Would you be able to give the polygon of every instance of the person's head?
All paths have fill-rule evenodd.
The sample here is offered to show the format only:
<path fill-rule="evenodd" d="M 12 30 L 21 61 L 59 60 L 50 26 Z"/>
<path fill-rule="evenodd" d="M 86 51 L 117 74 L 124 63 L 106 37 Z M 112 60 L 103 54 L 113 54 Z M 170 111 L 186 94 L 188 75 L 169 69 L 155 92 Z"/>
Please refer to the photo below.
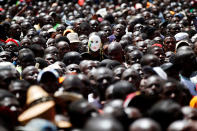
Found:
<path fill-rule="evenodd" d="M 136 63 L 140 63 L 140 59 L 142 58 L 143 54 L 142 52 L 138 50 L 136 50 L 132 51 L 132 52 L 128 54 L 128 58 L 127 63 L 130 65 L 132 65 Z"/>
<path fill-rule="evenodd" d="M 59 74 L 55 69 L 46 69 L 45 67 L 45 69 L 39 72 L 37 79 L 38 83 L 40 83 L 43 89 L 47 92 L 51 94 L 55 93 L 56 90 L 57 92 L 59 84 L 58 82 Z"/>
<path fill-rule="evenodd" d="M 9 33 L 10 37 L 11 37 L 15 39 L 20 40 L 21 30 L 21 26 L 18 24 L 13 24 L 10 26 Z"/>
<path fill-rule="evenodd" d="M 6 43 L 4 47 L 4 50 L 7 51 L 14 52 L 18 52 L 19 45 L 15 42 L 17 41 L 10 41 Z"/>
<path fill-rule="evenodd" d="M 16 119 L 19 114 L 21 110 L 20 105 L 18 101 L 14 95 L 8 91 L 3 89 L 0 89 L 0 106 L 3 107 L 4 107 L 11 111 L 10 113 L 14 113 L 14 116 L 11 117 L 13 117 L 12 119 L 16 121 Z"/>
<path fill-rule="evenodd" d="M 19 101 L 21 106 L 24 107 L 26 102 L 26 94 L 28 87 L 29 89 L 30 83 L 26 82 L 28 81 L 22 80 L 15 80 L 17 81 L 12 81 L 9 86 L 9 91 L 13 94 L 14 94 L 18 101 Z"/>
<path fill-rule="evenodd" d="M 98 112 L 96 110 L 88 101 L 84 100 L 80 100 L 76 101 L 70 104 L 68 111 L 69 117 L 70 115 L 70 120 L 72 124 L 73 127 L 78 128 L 82 128 L 89 118 L 90 118 L 95 114 Z"/>
<path fill-rule="evenodd" d="M 126 96 L 131 93 L 135 92 L 136 90 L 135 86 L 133 86 L 130 82 L 123 80 L 121 80 L 112 85 L 114 86 L 112 92 L 112 98 L 115 99 L 120 99 L 125 100 Z"/>
<path fill-rule="evenodd" d="M 164 51 L 163 48 L 162 48 L 158 46 L 151 46 L 153 47 L 149 47 L 147 52 L 148 54 L 152 54 L 156 55 L 159 59 L 161 64 L 164 63 L 165 57 Z"/>
<path fill-rule="evenodd" d="M 121 64 L 123 61 L 123 51 L 121 45 L 117 42 L 113 42 L 109 44 L 108 49 L 108 55 L 112 60 L 116 60 L 120 62 Z"/>
<path fill-rule="evenodd" d="M 123 66 L 118 66 L 113 69 L 113 70 L 115 78 L 113 78 L 117 81 L 119 81 L 121 79 L 122 73 L 127 69 Z"/>
<path fill-rule="evenodd" d="M 81 92 L 84 87 L 84 85 L 77 75 L 66 75 L 66 79 L 63 81 L 63 85 L 64 91 L 77 93 L 81 93 Z"/>
<path fill-rule="evenodd" d="M 31 84 L 36 84 L 37 82 L 37 77 L 39 72 L 37 68 L 34 66 L 27 66 L 27 67 L 23 69 L 22 74 L 22 78 L 27 81 Z"/>
<path fill-rule="evenodd" d="M 66 28 L 63 24 L 61 24 L 57 26 L 56 31 L 61 34 L 63 35 L 63 33 Z"/>
<path fill-rule="evenodd" d="M 99 28 L 98 29 L 99 22 L 96 20 L 90 20 L 90 22 L 89 22 L 92 32 L 97 32 Z"/>
<path fill-rule="evenodd" d="M 63 55 L 70 51 L 70 47 L 68 43 L 65 41 L 58 41 L 60 42 L 56 43 L 56 46 L 59 52 L 59 58 L 61 59 L 65 56 Z"/>
<path fill-rule="evenodd" d="M 139 87 L 139 86 L 141 79 L 140 75 L 137 70 L 136 70 L 133 68 L 129 68 L 125 70 L 122 74 L 121 79 L 124 80 L 128 81 L 129 82 L 135 86 L 137 90 Z"/>
<path fill-rule="evenodd" d="M 149 118 L 143 118 L 139 119 L 133 122 L 130 126 L 129 131 L 161 131 L 161 128 L 159 124 L 155 121 Z"/>
<path fill-rule="evenodd" d="M 54 25 L 54 21 L 53 17 L 49 15 L 45 15 L 43 18 L 43 24 L 45 25 L 49 24 Z"/>
<path fill-rule="evenodd" d="M 195 70 L 197 62 L 196 63 L 196 58 L 195 54 L 191 48 L 187 46 L 184 46 L 180 47 L 177 51 L 177 52 L 175 56 L 175 64 L 179 65 L 179 66 L 181 70 L 181 74 L 187 77 L 189 77 L 194 70 Z"/>
<path fill-rule="evenodd" d="M 181 109 L 180 105 L 175 102 L 171 100 L 163 100 L 161 101 L 160 101 L 151 107 L 151 108 L 148 113 L 150 118 L 151 118 L 158 122 L 161 126 L 162 130 L 166 130 L 169 125 L 174 121 L 179 120 L 183 118 L 183 114 L 181 113 Z"/>
<path fill-rule="evenodd" d="M 79 35 L 83 34 L 88 36 L 90 34 L 91 30 L 90 24 L 86 22 L 82 22 L 82 24 L 81 22 L 79 26 L 78 33 Z"/>
<path fill-rule="evenodd" d="M 67 37 L 69 40 L 70 45 L 69 43 L 70 49 L 72 51 L 79 51 L 79 48 L 81 44 L 81 41 L 80 41 L 77 33 L 69 33 L 68 32 Z"/>
<path fill-rule="evenodd" d="M 188 129 L 189 131 L 189 128 L 188 127 L 190 122 L 189 122 L 185 120 L 179 120 L 172 122 L 169 126 L 167 131 L 184 131 Z"/>
<path fill-rule="evenodd" d="M 85 123 L 84 131 L 102 131 L 100 130 L 105 131 L 123 131 L 123 128 L 121 124 L 113 118 L 106 117 L 102 116 L 97 116 L 99 117 L 94 117 L 88 120 L 86 124 Z M 109 124 L 106 124 L 107 123 Z"/>
<path fill-rule="evenodd" d="M 115 36 L 118 42 L 119 40 L 120 42 L 121 37 L 125 34 L 125 26 L 121 24 L 118 24 L 114 26 L 113 29 L 113 33 Z"/>
<path fill-rule="evenodd" d="M 67 52 L 69 53 L 64 54 L 63 61 L 65 65 L 74 64 L 79 64 L 81 60 L 82 59 L 80 54 L 78 52 L 70 51 L 72 52 Z"/>
<path fill-rule="evenodd" d="M 140 90 L 149 96 L 156 96 L 160 95 L 161 92 L 162 94 L 163 87 L 162 89 L 162 85 L 164 81 L 164 80 L 159 77 L 160 76 L 153 75 L 149 77 L 148 77 L 146 81 L 145 87 L 140 89 Z"/>
<path fill-rule="evenodd" d="M 22 68 L 23 69 L 28 66 L 32 66 L 30 65 L 34 66 L 35 64 L 35 56 L 33 52 L 29 49 L 25 48 L 24 48 L 20 50 L 18 55 L 18 59 Z"/>
<path fill-rule="evenodd" d="M 140 62 L 143 68 L 143 66 L 148 66 L 155 67 L 160 65 L 160 63 L 159 58 L 155 55 L 151 54 L 147 54 L 145 55 L 141 58 Z"/>
<path fill-rule="evenodd" d="M 48 65 L 54 64 L 58 59 L 59 58 L 55 55 L 51 54 L 45 54 L 44 57 L 45 60 L 47 61 Z"/>
<path fill-rule="evenodd" d="M 59 53 L 57 48 L 54 46 L 49 46 L 51 47 L 47 47 L 44 52 L 46 56 L 46 54 L 51 54 L 57 56 L 55 57 L 59 57 Z"/>
<path fill-rule="evenodd" d="M 176 81 L 173 79 L 169 79 L 163 83 L 162 86 L 163 90 L 161 94 L 162 98 L 165 99 L 171 99 L 175 101 L 181 105 L 183 105 L 186 103 L 183 101 L 187 100 L 185 99 L 186 93 L 185 95 L 184 88 L 185 88 L 182 84 L 177 81 Z"/>
<path fill-rule="evenodd" d="M 95 81 L 97 81 L 97 88 L 99 92 L 99 94 L 101 98 L 102 101 L 104 99 L 104 95 L 107 88 L 113 81 L 113 74 L 112 70 L 109 69 L 104 67 L 101 67 L 96 69 L 96 73 L 94 77 Z"/>
<path fill-rule="evenodd" d="M 101 30 L 102 30 L 107 33 L 107 36 L 110 36 L 112 33 L 112 28 L 110 26 L 106 25 L 104 26 L 103 26 Z"/>
<path fill-rule="evenodd" d="M 75 64 L 71 64 L 67 66 L 66 67 L 66 73 L 69 74 L 74 73 L 78 73 L 76 74 L 80 73 L 80 70 L 79 65 Z"/>
<path fill-rule="evenodd" d="M 137 48 L 145 54 L 146 54 L 147 50 L 147 43 L 144 41 L 140 41 L 136 43 Z"/>
<path fill-rule="evenodd" d="M 171 36 L 167 37 L 164 39 L 164 45 L 165 51 L 170 51 L 174 52 L 175 50 L 176 43 L 176 39 L 173 37 L 169 37 Z"/>
<path fill-rule="evenodd" d="M 32 43 L 32 41 L 28 38 L 23 38 L 20 43 L 21 43 L 22 48 L 23 47 L 27 47 L 31 45 Z"/>
<path fill-rule="evenodd" d="M 81 72 L 82 72 L 87 75 L 91 70 L 96 68 L 97 66 L 96 62 L 95 62 L 91 60 L 84 60 L 82 61 L 81 61 L 79 65 L 80 67 Z"/>
<path fill-rule="evenodd" d="M 11 52 L 7 51 L 3 51 L 1 52 L 0 53 L 0 60 L 3 62 L 11 62 L 12 60 L 12 59 L 11 55 L 12 57 Z"/>

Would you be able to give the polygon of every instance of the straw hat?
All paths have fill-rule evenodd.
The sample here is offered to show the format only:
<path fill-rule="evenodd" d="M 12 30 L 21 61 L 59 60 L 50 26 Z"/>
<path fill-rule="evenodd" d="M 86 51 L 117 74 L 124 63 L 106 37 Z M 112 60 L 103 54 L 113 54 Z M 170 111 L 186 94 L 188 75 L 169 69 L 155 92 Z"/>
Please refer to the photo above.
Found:
<path fill-rule="evenodd" d="M 68 40 L 69 38 L 70 43 L 76 43 L 81 42 L 79 39 L 78 34 L 76 33 L 68 33 L 67 36 Z"/>
<path fill-rule="evenodd" d="M 19 115 L 18 120 L 20 122 L 23 124 L 25 124 L 29 121 L 34 118 L 43 118 L 53 122 L 54 120 L 55 110 L 54 105 L 55 107 L 55 103 L 52 99 L 47 92 L 44 91 L 41 87 L 37 85 L 34 85 L 30 87 L 27 92 L 27 99 L 26 103 L 29 108 L 26 109 L 23 113 Z"/>

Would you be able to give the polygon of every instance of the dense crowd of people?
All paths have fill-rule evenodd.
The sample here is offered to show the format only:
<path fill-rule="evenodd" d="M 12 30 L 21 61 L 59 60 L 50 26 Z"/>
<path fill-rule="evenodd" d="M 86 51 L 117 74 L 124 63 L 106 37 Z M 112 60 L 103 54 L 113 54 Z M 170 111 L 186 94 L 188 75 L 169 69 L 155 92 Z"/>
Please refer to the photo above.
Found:
<path fill-rule="evenodd" d="M 50 0 L 46 1 L 36 0 L 0 0 L 0 131 L 115 131 L 197 131 L 197 61 L 196 57 L 197 53 L 197 0 L 63 0 Z"/>

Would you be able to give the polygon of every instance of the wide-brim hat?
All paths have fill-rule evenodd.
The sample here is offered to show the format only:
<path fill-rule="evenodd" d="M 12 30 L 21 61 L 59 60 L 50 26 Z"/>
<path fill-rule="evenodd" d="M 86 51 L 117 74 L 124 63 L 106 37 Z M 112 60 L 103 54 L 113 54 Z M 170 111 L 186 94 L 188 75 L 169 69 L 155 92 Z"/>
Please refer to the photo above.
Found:
<path fill-rule="evenodd" d="M 54 105 L 55 107 L 55 101 L 50 97 L 48 93 L 41 88 L 41 87 L 37 85 L 34 85 L 30 87 L 27 92 L 27 99 L 26 104 L 28 108 L 23 112 L 19 115 L 18 120 L 21 124 L 25 124 L 32 119 L 37 118 L 43 118 L 45 119 L 54 122 L 55 110 Z"/>

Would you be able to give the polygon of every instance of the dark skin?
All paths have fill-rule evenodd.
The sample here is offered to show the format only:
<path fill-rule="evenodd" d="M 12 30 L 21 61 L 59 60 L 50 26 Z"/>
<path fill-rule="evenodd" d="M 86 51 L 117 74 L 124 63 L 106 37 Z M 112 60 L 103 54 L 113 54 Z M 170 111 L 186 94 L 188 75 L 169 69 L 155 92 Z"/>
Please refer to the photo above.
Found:
<path fill-rule="evenodd" d="M 106 32 L 108 37 L 109 36 L 112 34 L 112 31 L 111 27 L 106 25 L 107 26 L 103 26 L 102 30 Z"/>
<path fill-rule="evenodd" d="M 182 75 L 188 78 L 189 78 L 192 72 L 196 70 L 196 63 L 197 65 L 195 53 L 192 50 L 192 49 L 186 46 L 183 46 L 179 48 L 176 54 L 176 58 L 179 64 L 180 64 L 181 70 L 180 72 L 181 74 Z"/>
<path fill-rule="evenodd" d="M 181 110 L 184 116 L 185 121 L 186 120 L 195 121 L 197 118 L 197 110 L 188 106 L 184 106 L 184 108 L 183 106 Z"/>
<path fill-rule="evenodd" d="M 164 63 L 165 57 L 165 56 L 164 52 L 162 48 L 157 46 L 153 46 L 155 47 L 150 47 L 153 49 L 150 49 L 149 53 L 152 54 L 156 55 L 159 59 L 161 64 Z"/>
<path fill-rule="evenodd" d="M 161 131 L 161 129 L 159 125 L 159 124 L 152 120 L 147 118 L 142 118 L 144 119 L 140 119 L 134 122 L 130 127 L 129 131 Z"/>
<path fill-rule="evenodd" d="M 32 84 L 36 84 L 37 82 L 37 77 L 39 72 L 37 68 L 34 66 L 29 66 L 25 68 L 22 73 L 22 78 Z"/>
<path fill-rule="evenodd" d="M 56 29 L 56 30 L 58 33 L 63 35 L 63 33 L 66 28 L 63 24 L 60 24 Z"/>
<path fill-rule="evenodd" d="M 175 49 L 176 41 L 174 37 L 166 37 L 164 40 L 164 45 L 165 51 L 170 51 L 175 52 Z"/>
<path fill-rule="evenodd" d="M 11 62 L 11 52 L 7 51 L 4 51 L 0 52 L 0 58 L 2 62 L 7 62 L 5 61 L 10 62 Z"/>
<path fill-rule="evenodd" d="M 27 33 L 26 37 L 30 39 L 30 40 L 35 36 L 37 35 L 36 31 L 32 30 L 29 30 Z"/>
<path fill-rule="evenodd" d="M 67 74 L 76 73 L 80 73 L 79 65 L 75 64 L 71 64 L 66 67 L 66 72 Z"/>
<path fill-rule="evenodd" d="M 47 47 L 44 52 L 46 54 L 51 54 L 56 56 L 57 58 L 59 55 L 58 49 L 54 46 L 49 46 L 51 47 Z"/>
<path fill-rule="evenodd" d="M 179 84 L 178 82 L 174 81 L 169 81 L 169 80 L 165 82 L 162 87 L 163 87 L 163 90 L 162 95 L 164 99 L 171 99 L 175 101 L 180 104 L 183 104 L 181 103 L 183 98 L 183 94 L 180 89 L 182 88 Z"/>
<path fill-rule="evenodd" d="M 79 78 L 83 83 L 85 85 L 83 89 L 82 88 L 82 93 L 84 97 L 84 98 L 88 99 L 88 95 L 93 92 L 91 91 L 93 90 L 91 86 L 92 86 L 89 79 L 86 75 L 82 74 L 79 74 L 78 76 Z"/>
<path fill-rule="evenodd" d="M 99 22 L 95 20 L 91 20 L 90 22 L 90 26 L 92 30 L 92 32 L 97 32 L 98 30 L 98 28 Z"/>
<path fill-rule="evenodd" d="M 11 42 L 6 43 L 5 47 L 4 48 L 5 51 L 16 52 L 18 51 L 18 47 L 15 43 L 10 41 Z"/>
<path fill-rule="evenodd" d="M 197 40 L 194 44 L 194 49 L 193 49 L 196 55 L 197 55 Z"/>
<path fill-rule="evenodd" d="M 122 74 L 121 79 L 124 80 L 125 80 L 133 84 L 134 86 L 135 84 L 135 86 L 138 90 L 141 78 L 139 74 L 135 69 L 129 68 L 125 70 Z"/>
<path fill-rule="evenodd" d="M 56 56 L 52 54 L 46 54 L 44 57 L 44 58 L 48 63 L 49 65 L 53 64 L 58 60 L 57 56 Z"/>
<path fill-rule="evenodd" d="M 116 42 L 111 42 L 113 43 L 109 44 L 108 49 L 108 55 L 112 60 L 116 60 L 120 62 L 121 64 L 123 61 L 123 52 L 122 48 L 120 44 Z"/>
<path fill-rule="evenodd" d="M 81 72 L 82 72 L 87 75 L 91 70 L 96 68 L 97 66 L 95 62 L 91 60 L 85 60 L 80 63 L 80 68 Z"/>
<path fill-rule="evenodd" d="M 145 54 L 147 51 L 147 43 L 143 42 L 145 41 L 141 41 L 136 43 L 137 48 Z"/>
<path fill-rule="evenodd" d="M 63 41 L 61 41 L 57 43 L 56 46 L 59 52 L 59 56 L 61 60 L 62 59 L 64 55 L 65 54 L 70 51 L 70 48 L 67 42 Z"/>
<path fill-rule="evenodd" d="M 133 64 L 130 68 L 134 68 L 137 72 L 138 70 L 139 75 L 140 73 L 141 78 L 143 78 L 142 66 L 138 63 Z"/>
<path fill-rule="evenodd" d="M 17 117 L 21 111 L 20 105 L 16 98 L 14 96 L 10 97 L 12 96 L 5 96 L 0 102 L 0 104 L 1 106 L 9 108 L 9 110 L 15 114 Z"/>
<path fill-rule="evenodd" d="M 65 76 L 68 77 L 64 80 L 63 84 L 63 87 L 64 91 L 72 92 L 77 93 L 81 93 L 81 92 L 84 87 L 84 85 L 80 79 L 75 75 L 69 75 Z"/>
<path fill-rule="evenodd" d="M 10 30 L 9 31 L 10 37 L 14 38 L 15 39 L 20 40 L 21 30 L 21 26 L 18 24 L 14 24 L 10 26 Z"/>
<path fill-rule="evenodd" d="M 116 37 L 116 41 L 120 41 L 122 36 L 125 34 L 125 26 L 121 24 L 117 24 L 117 26 L 116 24 L 113 30 L 113 33 L 115 36 Z"/>
<path fill-rule="evenodd" d="M 20 103 L 21 106 L 24 107 L 26 102 L 26 93 L 29 86 L 29 83 L 25 81 L 20 81 L 22 82 L 18 81 L 13 81 L 9 86 L 9 91 L 13 94 L 14 94 L 17 99 Z"/>
<path fill-rule="evenodd" d="M 50 33 L 46 31 L 41 31 L 43 32 L 40 32 L 39 36 L 40 36 L 46 39 L 47 41 L 50 37 Z"/>
<path fill-rule="evenodd" d="M 0 86 L 5 89 L 8 89 L 8 87 L 11 81 L 16 80 L 18 78 L 16 72 L 14 72 L 11 70 L 5 69 L 1 69 L 0 78 Z"/>
<path fill-rule="evenodd" d="M 30 39 L 29 38 L 25 38 L 21 40 L 21 46 L 26 47 L 30 46 L 32 43 Z"/>
<path fill-rule="evenodd" d="M 123 131 L 123 129 L 120 123 L 117 121 L 111 118 L 101 117 L 94 117 L 90 119 L 89 119 L 87 123 L 85 125 L 85 130 L 88 131 Z M 107 123 L 109 124 L 106 124 Z"/>
<path fill-rule="evenodd" d="M 35 64 L 35 57 L 33 53 L 31 52 L 21 52 L 23 53 L 19 53 L 18 60 L 19 58 L 20 64 L 22 68 L 23 69 L 28 66 L 34 66 Z"/>
<path fill-rule="evenodd" d="M 132 51 L 132 52 L 128 54 L 129 58 L 127 63 L 131 65 L 135 64 L 136 63 L 140 63 L 140 59 L 142 58 L 143 54 L 142 52 L 138 50 L 136 50 Z"/>
<path fill-rule="evenodd" d="M 148 65 L 152 67 L 155 67 L 160 65 L 160 62 L 157 56 L 150 54 L 146 54 L 148 55 L 144 55 L 141 60 L 141 62 L 140 62 L 142 66 Z"/>
<path fill-rule="evenodd" d="M 53 38 L 49 38 L 47 42 L 47 47 L 51 46 L 55 46 L 55 40 Z"/>
<path fill-rule="evenodd" d="M 99 68 L 95 70 L 97 71 L 95 76 L 94 77 L 95 81 L 97 81 L 97 87 L 99 94 L 101 100 L 104 100 L 105 96 L 103 95 L 105 95 L 105 91 L 110 84 L 112 83 L 113 77 L 113 73 L 110 69 L 106 68 Z"/>
<path fill-rule="evenodd" d="M 119 67 L 113 70 L 115 76 L 115 80 L 118 80 L 116 81 L 121 80 L 122 73 L 124 72 L 126 68 L 124 67 Z"/>
<path fill-rule="evenodd" d="M 162 92 L 162 86 L 161 86 L 163 81 L 160 77 L 156 76 L 151 76 L 147 78 L 145 88 L 143 89 L 141 89 L 144 93 L 151 96 L 158 95 Z"/>

